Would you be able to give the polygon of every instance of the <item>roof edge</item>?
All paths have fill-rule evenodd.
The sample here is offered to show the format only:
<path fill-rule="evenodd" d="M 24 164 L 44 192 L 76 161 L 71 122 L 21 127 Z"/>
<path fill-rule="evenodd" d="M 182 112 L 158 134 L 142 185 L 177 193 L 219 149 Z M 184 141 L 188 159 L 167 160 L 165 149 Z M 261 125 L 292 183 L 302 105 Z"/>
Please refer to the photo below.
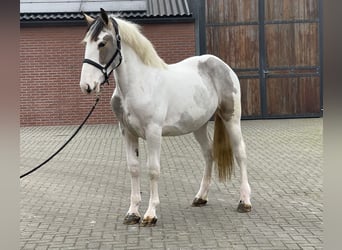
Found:
<path fill-rule="evenodd" d="M 52 17 L 50 14 L 46 15 L 46 13 L 34 13 L 36 14 L 28 13 L 20 13 L 20 27 L 33 27 L 56 26 L 81 26 L 86 25 L 82 13 L 78 12 L 74 12 L 66 14 L 64 13 L 52 13 L 53 15 Z M 147 16 L 140 13 L 110 13 L 115 14 L 125 19 L 138 23 L 186 23 L 195 22 L 195 19 L 192 14 L 187 15 L 153 16 Z M 99 14 L 99 12 L 88 12 L 87 14 L 93 17 L 97 17 Z"/>

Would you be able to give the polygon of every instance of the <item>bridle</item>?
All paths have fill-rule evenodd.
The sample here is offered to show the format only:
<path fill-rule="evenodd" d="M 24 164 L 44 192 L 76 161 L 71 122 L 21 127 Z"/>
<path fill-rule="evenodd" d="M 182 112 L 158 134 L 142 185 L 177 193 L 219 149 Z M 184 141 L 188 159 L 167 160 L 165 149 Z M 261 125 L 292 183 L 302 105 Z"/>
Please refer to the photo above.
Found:
<path fill-rule="evenodd" d="M 119 67 L 122 61 L 121 46 L 121 38 L 120 36 L 117 22 L 112 18 L 110 18 L 113 24 L 114 30 L 115 28 L 116 37 L 117 47 L 115 52 L 111 58 L 105 66 L 103 66 L 96 62 L 87 58 L 83 60 L 83 63 L 87 63 L 99 69 L 103 73 L 104 79 L 104 81 L 99 85 L 103 85 L 105 83 L 109 84 L 109 78 L 111 74 L 113 71 L 114 70 Z M 119 60 L 118 64 L 113 67 L 112 68 L 108 74 L 108 69 L 112 64 L 117 57 L 119 58 Z"/>

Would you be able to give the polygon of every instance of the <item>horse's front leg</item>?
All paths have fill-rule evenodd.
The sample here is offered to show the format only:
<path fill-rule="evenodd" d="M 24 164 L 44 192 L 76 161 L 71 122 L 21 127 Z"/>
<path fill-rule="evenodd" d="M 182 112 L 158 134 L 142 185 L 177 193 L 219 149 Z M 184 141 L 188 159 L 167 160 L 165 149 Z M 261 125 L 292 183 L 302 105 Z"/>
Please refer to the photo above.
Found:
<path fill-rule="evenodd" d="M 157 221 L 156 208 L 159 204 L 158 184 L 160 173 L 160 161 L 161 139 L 161 128 L 157 126 L 152 127 L 147 131 L 146 136 L 146 140 L 148 153 L 147 158 L 147 166 L 149 167 L 150 185 L 150 194 L 149 205 L 141 224 L 144 226 L 154 226 Z"/>
<path fill-rule="evenodd" d="M 128 211 L 124 219 L 124 224 L 130 225 L 131 224 L 136 224 L 140 222 L 141 217 L 139 212 L 139 208 L 141 200 L 140 185 L 140 170 L 138 156 L 138 138 L 129 133 L 126 129 L 124 132 L 125 143 L 126 149 L 127 164 L 131 175 L 131 191 L 130 206 Z"/>

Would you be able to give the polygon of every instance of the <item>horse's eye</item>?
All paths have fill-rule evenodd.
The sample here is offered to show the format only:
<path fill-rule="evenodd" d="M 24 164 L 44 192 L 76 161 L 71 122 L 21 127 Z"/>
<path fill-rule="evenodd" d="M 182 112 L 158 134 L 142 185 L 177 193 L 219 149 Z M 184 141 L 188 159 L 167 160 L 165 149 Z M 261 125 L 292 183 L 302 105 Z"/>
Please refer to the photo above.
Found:
<path fill-rule="evenodd" d="M 105 46 L 105 43 L 101 42 L 98 44 L 98 48 L 101 48 Z"/>

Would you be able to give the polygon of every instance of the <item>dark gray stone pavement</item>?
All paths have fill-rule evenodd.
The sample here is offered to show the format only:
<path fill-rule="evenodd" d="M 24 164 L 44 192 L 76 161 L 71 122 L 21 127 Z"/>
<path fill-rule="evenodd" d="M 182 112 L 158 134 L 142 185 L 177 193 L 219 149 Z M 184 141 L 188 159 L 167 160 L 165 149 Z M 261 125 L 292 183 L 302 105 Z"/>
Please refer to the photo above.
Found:
<path fill-rule="evenodd" d="M 20 180 L 21 196 L 21 213 L 20 217 L 21 249 L 173 249 L 323 249 L 323 137 L 323 118 L 309 119 L 247 120 L 242 121 L 242 129 L 247 147 L 249 180 L 252 190 L 252 212 L 245 214 L 236 212 L 239 196 L 240 174 L 237 168 L 234 178 L 227 183 L 219 183 L 215 175 L 210 189 L 208 206 L 202 207 L 191 207 L 191 203 L 198 190 L 204 167 L 204 163 L 199 146 L 192 135 L 177 137 L 167 137 L 163 139 L 161 162 L 161 176 L 159 184 L 160 204 L 157 211 L 158 221 L 155 227 L 128 226 L 121 224 L 129 206 L 130 192 L 130 177 L 127 169 L 123 143 L 117 125 L 86 125 L 63 151 L 38 171 Z M 56 127 L 24 127 L 20 129 L 21 174 L 40 164 L 58 149 L 70 136 L 77 126 L 58 126 Z M 147 209 L 149 194 L 148 172 L 145 162 L 146 157 L 144 141 L 140 140 L 140 152 L 142 167 L 141 187 L 142 195 L 141 214 Z"/>

